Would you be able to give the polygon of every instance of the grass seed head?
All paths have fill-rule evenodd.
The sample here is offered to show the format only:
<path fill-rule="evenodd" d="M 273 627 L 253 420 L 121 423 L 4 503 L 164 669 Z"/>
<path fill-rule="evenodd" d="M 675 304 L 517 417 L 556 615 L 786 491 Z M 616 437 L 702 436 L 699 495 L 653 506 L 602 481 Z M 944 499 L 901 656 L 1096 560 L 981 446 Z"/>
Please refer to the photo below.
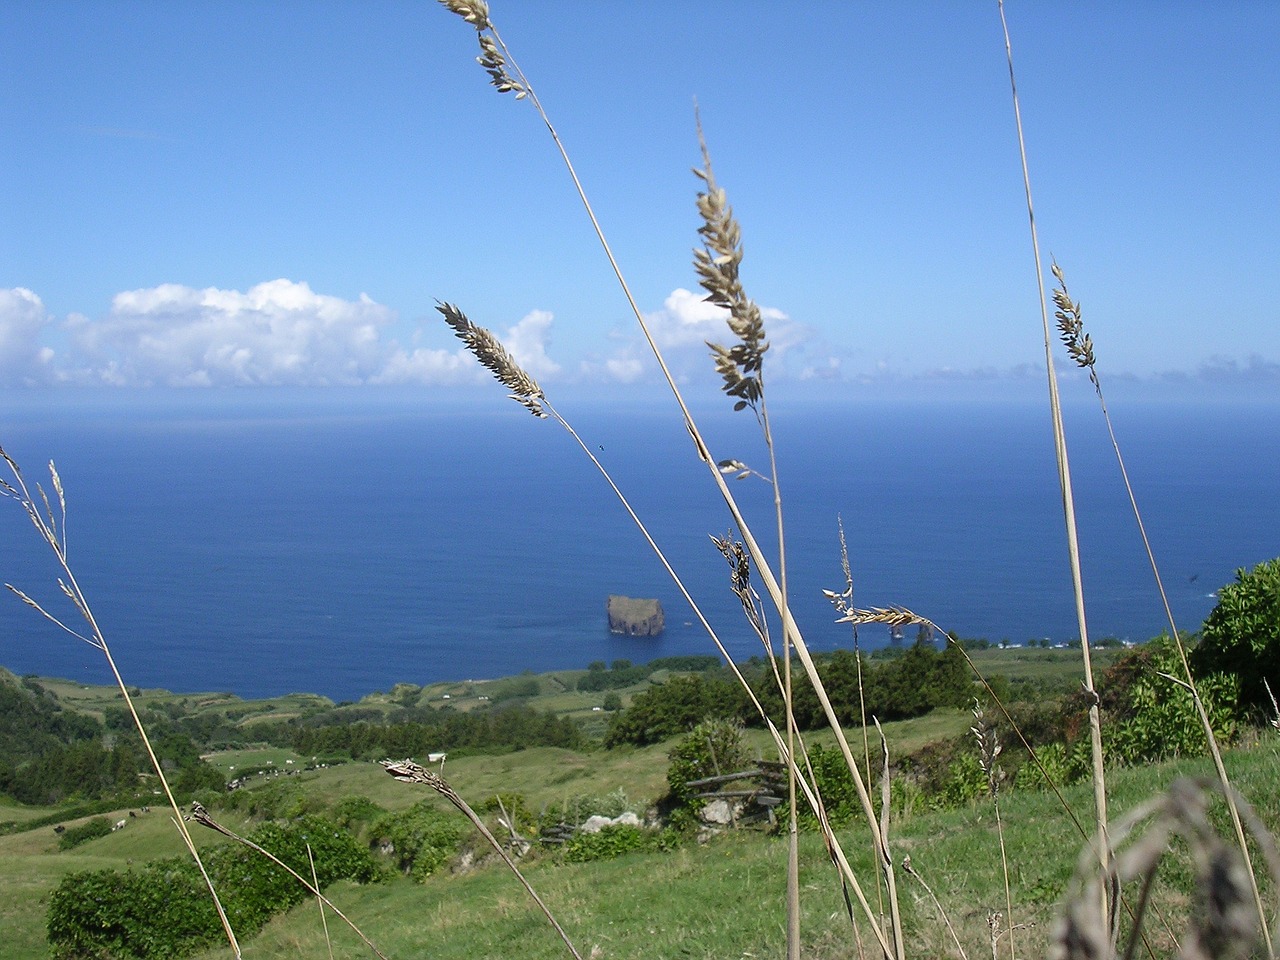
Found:
<path fill-rule="evenodd" d="M 461 17 L 467 22 L 475 26 L 478 31 L 490 28 L 488 4 L 483 0 L 440 0 L 441 4 L 451 12 Z"/>
<path fill-rule="evenodd" d="M 739 277 L 739 270 L 743 255 L 740 226 L 736 220 L 724 190 L 717 185 L 706 145 L 699 125 L 699 135 L 702 147 L 703 169 L 693 171 L 707 186 L 697 197 L 698 212 L 703 222 L 698 231 L 704 246 L 693 250 L 693 264 L 701 285 L 707 293 L 706 301 L 728 309 L 727 324 L 739 342 L 729 347 L 708 341 L 717 371 L 723 381 L 722 389 L 736 400 L 734 410 L 757 407 L 763 392 L 761 376 L 763 356 L 768 349 L 761 312 L 758 306 L 746 296 Z"/>
<path fill-rule="evenodd" d="M 542 405 L 545 395 L 535 380 L 517 364 L 507 352 L 496 336 L 486 329 L 471 322 L 456 306 L 446 303 L 439 303 L 437 308 L 458 338 L 462 340 L 470 352 L 505 386 L 512 392 L 508 395 L 527 409 L 536 417 L 543 418 L 547 416 Z"/>

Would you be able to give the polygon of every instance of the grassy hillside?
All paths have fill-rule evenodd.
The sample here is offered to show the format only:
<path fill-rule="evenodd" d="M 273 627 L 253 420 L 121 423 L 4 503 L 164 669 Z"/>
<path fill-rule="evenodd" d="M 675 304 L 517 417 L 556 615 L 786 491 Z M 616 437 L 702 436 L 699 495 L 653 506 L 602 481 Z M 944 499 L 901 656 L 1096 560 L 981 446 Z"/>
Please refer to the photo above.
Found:
<path fill-rule="evenodd" d="M 776 955 L 781 940 L 784 845 L 764 834 L 743 832 L 661 854 L 633 854 L 605 863 L 567 864 L 546 853 L 529 858 L 529 876 L 584 953 L 598 945 L 607 957 Z M 376 886 L 338 885 L 328 893 L 391 957 L 562 956 L 563 949 L 503 866 L 485 862 L 464 872 L 436 874 L 421 885 L 399 876 Z M 131 817 L 122 809 L 106 815 L 128 820 L 125 829 L 64 853 L 50 826 L 0 837 L 0 915 L 5 916 L 6 958 L 47 958 L 44 899 L 65 871 L 126 866 L 181 852 L 176 833 L 163 810 Z M 543 748 L 496 756 L 472 756 L 446 761 L 444 774 L 476 806 L 497 791 L 522 793 L 534 810 L 576 796 L 622 792 L 639 811 L 665 789 L 667 743 L 645 748 L 581 753 Z M 894 827 L 894 859 L 910 854 L 914 867 L 935 890 L 971 954 L 985 950 L 988 912 L 1004 904 L 992 805 L 986 800 L 955 810 L 917 815 Z M 1017 932 L 1020 955 L 1035 955 L 1047 937 L 1055 903 L 1064 895 L 1082 840 L 1050 793 L 1007 793 L 1001 801 L 1014 888 L 1015 922 L 1034 925 Z M 426 789 L 393 781 L 374 763 L 351 763 L 257 782 L 250 792 L 286 791 L 318 809 L 347 797 L 364 795 L 388 810 L 404 809 L 422 798 Z M 819 838 L 810 833 L 802 843 L 802 889 L 806 956 L 848 956 L 855 950 L 841 893 Z M 326 956 L 314 903 L 278 918 L 246 945 L 245 957 Z M 1233 777 L 1276 826 L 1266 798 L 1280 794 L 1280 746 L 1268 742 L 1227 756 Z M 1164 789 L 1177 775 L 1210 773 L 1203 762 L 1184 762 L 1116 772 L 1111 779 L 1113 810 L 1117 813 Z M 918 957 L 948 955 L 945 932 L 922 889 L 901 873 L 909 936 Z M 970 718 L 962 710 L 942 712 L 885 727 L 894 753 L 965 731 Z M 239 751 L 214 758 L 220 766 L 283 765 L 288 753 Z M 860 877 L 871 879 L 869 846 L 856 828 L 840 834 Z M 330 919 L 337 956 L 365 956 L 352 935 Z M 1091 801 L 1086 786 L 1066 791 L 1067 801 L 1088 824 Z M 1161 887 L 1159 902 L 1175 917 L 1185 904 L 1182 892 Z M 248 818 L 230 811 L 218 817 L 236 830 L 248 830 Z M 223 841 L 205 830 L 196 837 L 204 845 Z M 224 948 L 202 956 L 227 956 Z"/>
<path fill-rule="evenodd" d="M 634 854 L 612 861 L 574 865 L 543 859 L 530 865 L 529 877 L 584 953 L 596 947 L 610 958 L 777 956 L 782 941 L 784 844 L 757 833 L 741 833 L 683 847 L 671 854 Z M 414 884 L 401 880 L 369 888 L 341 884 L 330 893 L 390 957 L 563 957 L 564 949 L 503 867 L 492 864 Z M 959 810 L 917 816 L 895 828 L 894 859 L 910 855 L 914 866 L 936 892 L 971 956 L 986 952 L 988 912 L 1005 908 L 992 806 L 983 801 Z M 1027 793 L 1005 797 L 1002 811 L 1011 863 L 1015 919 L 1018 955 L 1040 956 L 1051 927 L 1056 903 L 1066 892 L 1082 841 L 1051 794 Z M 818 836 L 809 833 L 802 843 L 802 892 L 806 957 L 848 957 L 856 951 L 837 882 Z M 249 947 L 245 956 L 326 955 L 315 905 L 307 905 L 275 920 Z M 1176 776 L 1210 774 L 1207 764 L 1184 762 L 1118 772 L 1112 781 L 1114 807 L 1119 813 L 1166 788 Z M 906 895 L 908 938 L 914 956 L 955 955 L 935 910 L 920 887 L 900 874 Z M 1261 800 L 1280 790 L 1280 749 L 1270 744 L 1228 755 L 1232 775 L 1247 793 Z M 500 773 L 497 764 L 478 761 L 454 771 L 457 785 L 499 782 L 505 788 L 540 785 L 546 774 L 545 757 L 533 757 Z M 1176 928 L 1186 904 L 1183 891 L 1160 883 L 1156 901 Z M 862 877 L 870 877 L 869 853 L 858 832 L 843 832 L 846 849 Z M 355 938 L 329 922 L 338 956 L 360 956 Z M 1087 786 L 1067 790 L 1066 801 L 1088 822 L 1090 802 Z M 1168 947 L 1168 934 L 1156 933 L 1153 948 Z M 642 766 L 661 752 L 631 758 Z M 201 958 L 226 955 L 216 949 Z"/>
<path fill-rule="evenodd" d="M 632 854 L 613 861 L 571 864 L 548 852 L 535 853 L 526 861 L 531 878 L 584 952 L 598 945 L 606 956 L 757 956 L 776 953 L 781 943 L 783 848 L 775 837 L 745 831 L 660 854 Z M 346 798 L 365 797 L 387 811 L 405 810 L 424 798 L 451 813 L 451 808 L 424 788 L 393 781 L 376 762 L 351 762 L 308 770 L 311 760 L 282 747 L 252 744 L 255 726 L 264 721 L 317 713 L 386 716 L 435 705 L 465 711 L 488 710 L 517 689 L 522 705 L 583 716 L 600 728 L 607 719 L 594 710 L 603 694 L 575 689 L 584 670 L 419 687 L 406 684 L 343 706 L 305 693 L 252 702 L 226 694 L 141 690 L 141 703 L 172 715 L 221 717 L 240 731 L 245 745 L 206 756 L 226 777 L 248 777 L 237 810 L 215 810 L 220 821 L 245 834 L 254 826 L 249 813 L 327 811 Z M 563 949 L 506 870 L 480 853 L 480 865 L 414 882 L 397 874 L 375 887 L 339 883 L 329 894 L 392 956 L 498 956 L 516 952 L 559 957 Z M 124 829 L 64 852 L 51 823 L 28 830 L 23 825 L 58 811 L 0 802 L 0 817 L 14 832 L 0 837 L 0 914 L 5 917 L 6 958 L 48 957 L 44 926 L 47 897 L 67 871 L 128 867 L 183 851 L 165 810 L 105 810 L 110 821 L 126 820 Z M 455 755 L 445 761 L 444 776 L 477 808 L 497 793 L 521 795 L 533 813 L 583 797 L 610 797 L 642 815 L 665 790 L 669 742 L 649 746 L 580 751 L 541 747 L 494 755 Z M 999 851 L 989 799 L 956 809 L 914 814 L 894 827 L 894 859 L 910 854 L 914 867 L 935 890 L 969 951 L 986 950 L 987 912 L 1003 907 Z M 1012 871 L 1015 923 L 1032 925 L 1015 932 L 1024 957 L 1043 947 L 1056 902 L 1063 896 L 1083 840 L 1052 794 L 1024 791 L 1003 793 L 1001 805 Z M 806 834 L 801 849 L 806 956 L 849 956 L 854 947 L 839 883 L 817 834 Z M 973 653 L 983 673 L 1045 690 L 1069 690 L 1078 683 L 1071 651 L 991 649 Z M 314 904 L 278 918 L 247 945 L 247 956 L 326 955 Z M 894 758 L 967 734 L 973 718 L 966 710 L 940 709 L 922 717 L 883 725 Z M 1167 787 L 1179 773 L 1209 773 L 1204 764 L 1184 763 L 1115 772 L 1110 784 L 1114 815 Z M 923 887 L 898 872 L 915 955 L 943 955 L 952 950 Z M 1269 742 L 1228 756 L 1237 784 L 1251 797 L 1263 799 L 1280 793 L 1280 748 Z M 40 678 L 38 683 L 65 707 L 102 716 L 119 705 L 117 691 Z M 853 828 L 840 832 L 847 854 L 876 898 L 868 839 Z M 1091 823 L 1091 800 L 1086 787 L 1075 787 L 1065 796 L 1083 823 Z M 749 751 L 770 759 L 774 749 L 763 730 L 747 730 Z M 362 955 L 352 934 L 329 924 L 340 955 Z M 1186 906 L 1183 892 L 1162 889 L 1160 901 L 1175 915 Z M 619 689 L 626 702 L 662 677 L 655 676 Z M 202 846 L 226 841 L 204 830 L 196 835 Z M 809 742 L 830 745 L 832 734 L 819 731 Z M 82 824 L 88 817 L 67 818 L 63 826 Z"/>

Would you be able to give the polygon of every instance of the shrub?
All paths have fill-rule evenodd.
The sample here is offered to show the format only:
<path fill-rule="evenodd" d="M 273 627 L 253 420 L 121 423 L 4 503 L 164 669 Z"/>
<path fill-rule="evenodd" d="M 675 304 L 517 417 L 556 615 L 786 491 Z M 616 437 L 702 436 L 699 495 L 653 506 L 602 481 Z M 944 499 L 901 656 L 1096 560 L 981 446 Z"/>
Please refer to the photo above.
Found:
<path fill-rule="evenodd" d="M 1144 652 L 1145 669 L 1130 683 L 1124 711 L 1109 727 L 1108 759 L 1131 765 L 1180 756 L 1198 756 L 1207 754 L 1206 737 L 1190 692 L 1169 677 L 1179 677 L 1183 672 L 1176 650 L 1167 636 L 1146 645 Z M 1224 673 L 1200 678 L 1197 688 L 1219 743 L 1228 744 L 1235 736 L 1234 707 L 1238 700 L 1239 678 Z"/>
<path fill-rule="evenodd" d="M 622 824 L 605 826 L 596 833 L 577 832 L 563 847 L 564 858 L 569 862 L 579 863 L 610 859 L 635 851 L 666 851 L 674 848 L 679 840 L 669 831 L 655 831 Z"/>
<path fill-rule="evenodd" d="M 95 817 L 80 825 L 68 828 L 61 834 L 58 844 L 60 850 L 68 850 L 86 842 L 110 834 L 112 827 L 111 822 L 105 817 Z"/>
<path fill-rule="evenodd" d="M 665 683 L 653 686 L 636 696 L 628 708 L 613 715 L 604 739 L 606 748 L 625 744 L 648 745 L 682 733 L 709 717 L 727 719 L 741 716 L 745 712 L 746 697 L 734 681 L 695 674 L 673 676 Z"/>
<path fill-rule="evenodd" d="M 1237 570 L 1235 583 L 1224 586 L 1218 591 L 1218 603 L 1204 622 L 1201 640 L 1193 655 L 1193 662 L 1197 675 L 1222 674 L 1233 676 L 1239 680 L 1238 705 L 1243 711 L 1260 710 L 1269 714 L 1272 706 L 1264 684 L 1269 684 L 1273 692 L 1280 696 L 1280 557 L 1259 564 L 1250 571 Z"/>
<path fill-rule="evenodd" d="M 683 807 L 695 812 L 705 805 L 705 800 L 694 799 L 699 789 L 690 787 L 689 783 L 709 777 L 738 772 L 749 759 L 742 741 L 742 725 L 732 720 L 709 719 L 699 724 L 676 744 L 668 755 L 670 762 L 667 777 L 670 802 L 677 808 Z"/>
<path fill-rule="evenodd" d="M 47 918 L 48 937 L 55 960 L 110 957 L 158 960 L 180 957 L 219 941 L 223 934 L 214 906 L 193 860 L 173 857 L 123 872 L 109 870 L 75 873 L 65 876 L 50 896 Z M 215 848 L 204 859 L 234 928 L 245 936 L 259 929 L 273 916 L 308 897 L 307 890 L 285 871 L 256 852 L 238 845 Z M 310 875 L 308 845 L 314 858 L 320 888 L 342 878 L 366 883 L 378 879 L 377 865 L 349 834 L 324 818 L 308 817 L 294 824 L 266 824 L 248 836 L 305 877 Z"/>
<path fill-rule="evenodd" d="M 370 835 L 373 844 L 391 845 L 397 868 L 419 881 L 423 880 L 448 862 L 458 851 L 467 829 L 457 815 L 436 808 L 430 800 L 424 800 L 405 811 L 383 817 L 371 826 Z"/>
<path fill-rule="evenodd" d="M 386 810 L 366 796 L 352 796 L 343 798 L 334 805 L 331 814 L 336 823 L 346 829 L 355 832 L 362 826 L 373 822 L 386 814 Z"/>

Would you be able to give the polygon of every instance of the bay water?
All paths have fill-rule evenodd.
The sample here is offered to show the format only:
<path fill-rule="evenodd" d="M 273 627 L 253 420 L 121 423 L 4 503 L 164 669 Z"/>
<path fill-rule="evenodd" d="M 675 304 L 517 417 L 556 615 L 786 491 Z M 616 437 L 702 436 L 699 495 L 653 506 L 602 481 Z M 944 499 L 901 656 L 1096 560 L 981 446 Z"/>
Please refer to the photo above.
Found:
<path fill-rule="evenodd" d="M 600 475 L 565 431 L 505 403 L 373 401 L 353 390 L 278 402 L 264 394 L 211 404 L 194 392 L 175 404 L 84 399 L 9 403 L 0 415 L 0 443 L 21 463 L 28 482 L 48 482 L 44 463 L 54 458 L 67 491 L 69 558 L 129 684 L 182 691 L 227 691 L 249 698 L 306 690 L 346 701 L 400 682 L 424 683 L 587 666 L 589 662 L 715 652 L 685 603 Z M 904 605 L 963 637 L 1064 642 L 1078 636 L 1049 418 L 1043 403 L 917 398 L 843 404 L 799 404 L 774 415 L 793 606 L 810 647 L 821 652 L 854 643 L 820 591 L 844 589 L 837 522 L 843 522 L 859 607 Z M 1180 629 L 1196 630 L 1235 571 L 1280 554 L 1280 406 L 1264 402 L 1165 401 L 1132 404 L 1115 414 L 1121 447 Z M 736 658 L 764 652 L 729 589 L 727 566 L 708 539 L 731 532 L 728 516 L 678 417 L 665 406 L 613 404 L 572 413 L 574 425 L 631 500 Z M 1145 641 L 1168 626 L 1098 407 L 1084 402 L 1067 413 L 1090 637 Z M 0 596 L 0 666 L 91 683 L 111 682 L 100 652 L 61 631 L 12 596 Z M 0 579 L 23 589 L 77 628 L 77 616 L 60 597 L 50 556 L 15 503 L 0 500 Z M 713 453 L 770 473 L 752 414 L 714 409 L 703 418 Z M 605 604 L 609 594 L 659 598 L 668 628 L 657 638 L 624 638 L 607 632 Z M 758 536 L 776 551 L 771 487 L 756 477 L 732 481 Z M 865 650 L 891 642 L 884 628 L 862 628 L 857 640 Z"/>

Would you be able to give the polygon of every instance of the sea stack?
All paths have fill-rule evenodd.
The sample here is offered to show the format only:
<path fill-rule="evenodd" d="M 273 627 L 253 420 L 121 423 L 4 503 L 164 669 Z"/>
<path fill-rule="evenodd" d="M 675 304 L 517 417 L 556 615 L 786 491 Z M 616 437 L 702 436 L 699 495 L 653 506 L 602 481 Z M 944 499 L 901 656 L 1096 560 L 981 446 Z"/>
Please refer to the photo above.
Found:
<path fill-rule="evenodd" d="M 664 612 L 658 599 L 645 599 L 614 595 L 609 595 L 607 605 L 609 629 L 613 633 L 635 636 L 657 636 L 663 632 L 665 625 Z"/>

